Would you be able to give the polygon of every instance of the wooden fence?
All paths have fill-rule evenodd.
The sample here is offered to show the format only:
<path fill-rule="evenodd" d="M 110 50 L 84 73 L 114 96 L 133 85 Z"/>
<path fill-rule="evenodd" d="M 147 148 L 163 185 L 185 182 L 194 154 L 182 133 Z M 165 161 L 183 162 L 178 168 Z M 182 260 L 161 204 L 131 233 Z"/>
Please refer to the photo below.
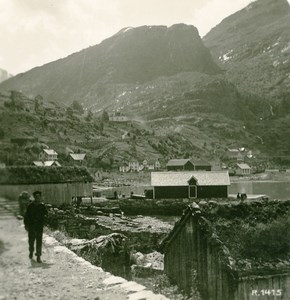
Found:
<path fill-rule="evenodd" d="M 70 183 L 62 183 L 30 184 L 26 184 L 0 185 L 0 197 L 7 198 L 7 199 L 17 201 L 21 192 L 26 191 L 31 195 L 36 190 L 42 191 L 43 202 L 53 204 L 53 205 L 70 204 L 72 200 L 72 197 L 79 196 L 92 196 L 92 182 L 72 182 Z"/>

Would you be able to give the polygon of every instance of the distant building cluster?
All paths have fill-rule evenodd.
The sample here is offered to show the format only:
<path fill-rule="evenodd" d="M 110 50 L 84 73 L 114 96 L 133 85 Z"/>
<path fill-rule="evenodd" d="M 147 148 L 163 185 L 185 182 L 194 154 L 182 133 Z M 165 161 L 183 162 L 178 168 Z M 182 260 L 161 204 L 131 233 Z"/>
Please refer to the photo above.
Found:
<path fill-rule="evenodd" d="M 248 150 L 244 148 L 235 148 L 233 149 L 228 149 L 227 151 L 227 155 L 229 159 L 231 159 L 239 161 L 243 161 L 248 158 L 249 159 L 253 158 L 253 155 L 251 150 Z"/>
<path fill-rule="evenodd" d="M 228 149 L 227 152 L 227 157 L 233 161 L 234 162 L 235 162 L 234 166 L 232 168 L 232 175 L 245 176 L 249 175 L 252 173 L 252 169 L 249 165 L 248 162 L 250 162 L 252 158 L 254 158 L 252 151 L 245 148 L 236 148 L 234 149 Z"/>
<path fill-rule="evenodd" d="M 33 161 L 33 163 L 35 166 L 44 167 L 61 166 L 61 165 L 58 161 L 58 153 L 53 149 L 43 149 L 39 155 L 39 160 L 37 161 Z M 80 164 L 83 162 L 86 156 L 86 154 L 82 153 L 69 153 L 69 156 L 72 162 L 74 162 Z"/>
<path fill-rule="evenodd" d="M 190 159 L 172 159 L 170 160 L 169 160 L 166 166 L 166 167 L 168 171 L 197 171 L 201 170 L 206 171 L 211 171 L 212 167 L 208 162 L 202 161 L 195 161 L 195 162 Z"/>
<path fill-rule="evenodd" d="M 109 117 L 109 121 L 112 122 L 128 122 L 129 120 L 129 118 L 121 113 L 122 112 L 114 112 L 114 114 L 110 116 Z"/>
<path fill-rule="evenodd" d="M 127 172 L 133 172 L 150 171 L 159 170 L 161 169 L 161 165 L 159 161 L 158 160 L 154 161 L 150 161 L 146 159 L 145 158 L 142 162 L 134 161 L 129 161 L 129 162 L 124 164 L 119 167 L 119 171 L 124 173 Z"/>

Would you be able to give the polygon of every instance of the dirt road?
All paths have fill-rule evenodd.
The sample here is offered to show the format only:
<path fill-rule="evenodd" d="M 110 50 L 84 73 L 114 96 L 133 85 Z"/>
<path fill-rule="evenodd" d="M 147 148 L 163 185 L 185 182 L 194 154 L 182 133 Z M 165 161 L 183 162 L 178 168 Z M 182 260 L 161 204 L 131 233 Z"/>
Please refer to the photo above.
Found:
<path fill-rule="evenodd" d="M 167 299 L 166 297 L 154 294 L 143 286 L 134 282 L 129 282 L 122 278 L 114 276 L 97 267 L 92 265 L 76 255 L 65 247 L 60 245 L 56 240 L 49 236 L 44 236 L 43 255 L 42 257 L 43 263 L 37 263 L 34 259 L 29 261 L 28 254 L 28 245 L 27 234 L 23 226 L 23 222 L 11 216 L 4 218 L 0 218 L 0 300 L 8 300 L 15 299 L 19 300 L 38 299 L 46 299 L 63 300 L 70 299 L 121 300 L 125 299 L 134 300 L 142 299 L 163 300 Z"/>

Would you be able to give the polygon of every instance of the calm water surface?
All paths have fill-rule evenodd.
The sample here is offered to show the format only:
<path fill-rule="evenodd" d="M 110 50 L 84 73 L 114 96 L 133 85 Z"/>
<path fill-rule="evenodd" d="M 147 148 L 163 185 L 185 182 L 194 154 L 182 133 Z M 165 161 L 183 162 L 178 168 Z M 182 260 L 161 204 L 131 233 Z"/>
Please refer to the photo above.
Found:
<path fill-rule="evenodd" d="M 243 193 L 260 195 L 265 193 L 271 199 L 290 199 L 290 181 L 265 181 L 259 180 L 261 181 L 248 181 L 232 182 L 229 188 L 229 194 L 237 194 L 238 192 Z M 135 194 L 143 194 L 145 189 L 152 189 L 152 186 L 126 186 L 122 187 L 118 187 L 110 189 L 110 193 L 116 190 L 119 195 L 123 194 L 129 196 L 132 191 Z"/>
<path fill-rule="evenodd" d="M 231 185 L 229 189 L 229 193 L 232 194 L 237 194 L 238 192 L 242 193 L 253 194 L 266 194 L 271 199 L 290 199 L 290 181 L 240 181 L 242 182 L 237 182 L 231 183 Z"/>

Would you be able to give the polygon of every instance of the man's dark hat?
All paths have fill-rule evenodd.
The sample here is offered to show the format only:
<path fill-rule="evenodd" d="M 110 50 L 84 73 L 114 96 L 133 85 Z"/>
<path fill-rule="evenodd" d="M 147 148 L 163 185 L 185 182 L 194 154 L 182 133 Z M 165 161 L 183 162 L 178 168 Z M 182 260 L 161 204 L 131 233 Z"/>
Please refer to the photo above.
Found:
<path fill-rule="evenodd" d="M 33 191 L 33 196 L 40 195 L 42 194 L 41 191 L 35 191 L 34 193 Z"/>

